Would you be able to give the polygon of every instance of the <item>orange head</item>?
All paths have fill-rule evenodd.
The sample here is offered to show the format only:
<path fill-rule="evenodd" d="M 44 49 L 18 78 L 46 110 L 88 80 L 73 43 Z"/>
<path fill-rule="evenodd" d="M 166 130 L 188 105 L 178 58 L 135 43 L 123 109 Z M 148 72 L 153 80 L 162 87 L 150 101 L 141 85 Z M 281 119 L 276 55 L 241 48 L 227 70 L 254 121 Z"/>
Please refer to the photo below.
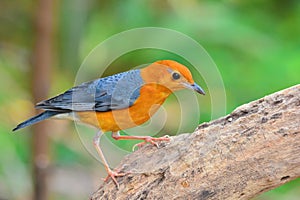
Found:
<path fill-rule="evenodd" d="M 162 60 L 151 64 L 141 70 L 141 74 L 143 79 L 146 83 L 155 83 L 163 86 L 171 91 L 175 91 L 183 89 L 190 89 L 194 90 L 199 93 L 204 95 L 205 93 L 203 89 L 197 84 L 193 81 L 192 75 L 188 68 L 181 64 L 177 62 L 170 60 Z"/>

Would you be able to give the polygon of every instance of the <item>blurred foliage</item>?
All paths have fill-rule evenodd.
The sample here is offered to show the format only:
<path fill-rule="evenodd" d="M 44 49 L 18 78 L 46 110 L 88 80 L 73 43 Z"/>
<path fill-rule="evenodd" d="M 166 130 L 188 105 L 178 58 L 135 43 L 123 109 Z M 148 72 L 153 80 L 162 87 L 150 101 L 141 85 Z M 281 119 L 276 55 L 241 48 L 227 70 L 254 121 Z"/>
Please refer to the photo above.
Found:
<path fill-rule="evenodd" d="M 54 41 L 54 54 L 51 96 L 55 95 L 71 87 L 81 63 L 88 53 L 98 44 L 113 35 L 132 28 L 152 26 L 174 29 L 191 37 L 202 45 L 212 57 L 221 73 L 226 88 L 227 102 L 227 112 L 231 111 L 239 105 L 279 90 L 299 83 L 300 77 L 300 2 L 296 0 L 279 1 L 269 0 L 263 0 L 242 1 L 238 0 L 208 1 L 189 0 L 185 1 L 173 0 L 133 0 L 129 1 L 63 0 L 55 2 L 56 7 Z M 11 134 L 11 130 L 15 125 L 33 114 L 33 103 L 31 99 L 30 88 L 31 75 L 30 70 L 31 51 L 35 35 L 32 23 L 35 16 L 35 1 L 25 0 L 12 1 L 2 0 L 0 4 L 0 113 L 0 144 L 1 148 L 0 161 L 0 199 L 30 199 L 31 192 L 30 143 L 30 128 L 25 129 L 15 134 Z M 53 125 L 52 146 L 52 154 L 53 168 L 77 168 L 83 169 L 87 174 L 95 179 L 95 183 L 83 194 L 79 194 L 75 197 L 62 191 L 55 189 L 56 181 L 51 188 L 51 199 L 83 199 L 95 189 L 100 180 L 99 170 L 104 167 L 97 164 L 81 146 L 73 128 L 62 122 L 57 122 Z M 148 63 L 161 59 L 175 59 L 184 63 L 184 59 L 170 53 L 157 50 L 136 50 L 120 57 L 105 71 L 104 75 L 108 75 L 126 70 L 144 63 Z M 299 178 L 281 187 L 261 195 L 258 199 L 299 199 Z M 201 121 L 210 121 L 210 114 L 209 101 L 201 97 Z M 130 150 L 133 142 L 120 142 L 112 141 L 126 150 Z M 70 189 L 74 188 L 73 183 L 65 180 Z M 196 127 L 189 127 L 186 131 L 191 131 Z M 166 102 L 171 105 L 174 99 Z M 117 158 L 114 162 L 119 163 Z"/>

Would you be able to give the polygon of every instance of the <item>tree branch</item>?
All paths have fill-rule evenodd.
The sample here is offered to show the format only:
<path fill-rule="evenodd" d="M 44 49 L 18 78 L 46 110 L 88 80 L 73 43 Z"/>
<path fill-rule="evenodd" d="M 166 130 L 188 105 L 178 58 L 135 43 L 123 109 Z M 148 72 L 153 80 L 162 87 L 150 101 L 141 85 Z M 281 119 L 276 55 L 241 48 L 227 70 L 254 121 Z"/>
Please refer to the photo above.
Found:
<path fill-rule="evenodd" d="M 217 120 L 202 124 L 191 134 L 184 134 L 173 137 L 170 143 L 161 143 L 160 149 L 149 145 L 125 157 L 119 166 L 121 171 L 133 173 L 117 179 L 121 186 L 118 190 L 111 180 L 101 186 L 90 198 L 94 200 L 103 199 L 229 199 L 249 199 L 259 194 L 277 187 L 300 176 L 300 84 L 292 87 L 239 107 L 230 114 Z"/>
<path fill-rule="evenodd" d="M 33 50 L 32 55 L 32 81 L 31 85 L 32 95 L 35 103 L 47 98 L 49 89 L 51 76 L 52 57 L 53 27 L 54 2 L 50 0 L 37 0 L 36 15 L 34 20 L 35 33 Z M 49 128 L 49 120 L 45 123 L 41 123 L 37 124 L 32 127 L 33 132 L 31 137 L 32 149 L 32 162 L 33 184 L 33 200 L 44 200 L 48 199 L 48 187 L 47 178 L 49 170 L 49 140 L 48 135 L 51 128 Z M 37 115 L 39 112 L 35 111 Z"/>

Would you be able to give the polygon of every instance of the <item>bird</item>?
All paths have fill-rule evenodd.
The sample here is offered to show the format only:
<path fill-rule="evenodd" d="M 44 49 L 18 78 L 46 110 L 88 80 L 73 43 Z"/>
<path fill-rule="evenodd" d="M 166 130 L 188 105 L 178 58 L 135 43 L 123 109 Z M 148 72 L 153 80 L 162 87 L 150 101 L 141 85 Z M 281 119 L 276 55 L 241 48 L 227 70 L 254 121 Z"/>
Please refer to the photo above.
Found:
<path fill-rule="evenodd" d="M 101 136 L 107 132 L 111 132 L 111 136 L 116 140 L 143 140 L 135 146 L 140 147 L 148 143 L 157 146 L 159 141 L 170 141 L 170 137 L 166 136 L 157 138 L 148 136 L 138 136 L 120 135 L 120 131 L 140 125 L 148 121 L 164 102 L 173 92 L 184 89 L 189 89 L 205 96 L 204 90 L 195 82 L 189 69 L 185 66 L 173 60 L 160 60 L 150 64 L 143 68 L 131 70 L 105 77 L 82 83 L 52 98 L 40 102 L 36 104 L 35 108 L 44 110 L 45 111 L 17 125 L 13 131 L 29 126 L 49 118 L 68 119 L 95 127 L 99 129 L 93 139 L 93 144 L 106 170 L 108 175 L 103 181 L 107 181 L 110 177 L 119 188 L 119 185 L 116 178 L 125 174 L 110 168 L 102 151 L 99 145 Z"/>

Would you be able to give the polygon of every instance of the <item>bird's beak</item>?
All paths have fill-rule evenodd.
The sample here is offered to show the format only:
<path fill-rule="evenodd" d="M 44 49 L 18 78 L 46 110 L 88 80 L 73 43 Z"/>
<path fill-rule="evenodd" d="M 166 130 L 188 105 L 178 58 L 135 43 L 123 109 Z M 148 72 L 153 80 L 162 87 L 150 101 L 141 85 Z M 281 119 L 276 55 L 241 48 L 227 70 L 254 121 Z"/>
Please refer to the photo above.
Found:
<path fill-rule="evenodd" d="M 194 83 L 192 84 L 183 84 L 189 89 L 191 89 L 195 91 L 200 94 L 205 95 L 205 92 L 204 91 L 198 84 Z"/>

